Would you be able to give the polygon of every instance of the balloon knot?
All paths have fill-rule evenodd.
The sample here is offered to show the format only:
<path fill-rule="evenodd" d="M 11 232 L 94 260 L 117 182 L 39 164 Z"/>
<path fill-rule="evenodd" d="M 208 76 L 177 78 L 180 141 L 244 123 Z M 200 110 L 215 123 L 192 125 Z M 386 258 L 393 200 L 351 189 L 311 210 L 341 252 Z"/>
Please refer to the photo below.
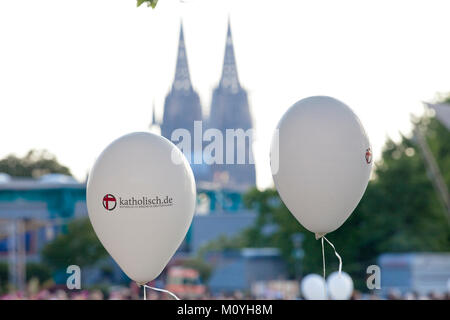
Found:
<path fill-rule="evenodd" d="M 328 233 L 315 233 L 315 239 L 318 240 L 327 234 Z"/>

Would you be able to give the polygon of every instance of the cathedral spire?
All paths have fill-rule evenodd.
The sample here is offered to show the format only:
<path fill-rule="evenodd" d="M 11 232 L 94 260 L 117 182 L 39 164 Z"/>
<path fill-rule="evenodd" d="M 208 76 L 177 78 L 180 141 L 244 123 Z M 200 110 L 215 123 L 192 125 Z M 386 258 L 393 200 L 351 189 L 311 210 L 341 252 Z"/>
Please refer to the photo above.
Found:
<path fill-rule="evenodd" d="M 156 117 L 155 110 L 156 110 L 155 106 L 155 102 L 153 101 L 152 111 L 151 120 L 149 127 L 151 133 L 152 132 L 158 134 L 162 133 L 161 132 L 160 124 L 157 119 Z"/>
<path fill-rule="evenodd" d="M 150 126 L 158 125 L 156 118 L 155 111 L 155 102 L 153 99 L 152 112 L 151 122 Z"/>
<path fill-rule="evenodd" d="M 232 37 L 231 30 L 230 21 L 228 18 L 228 27 L 227 32 L 226 45 L 224 59 L 222 74 L 220 82 L 220 86 L 224 88 L 231 89 L 232 92 L 236 92 L 239 90 L 240 86 L 238 77 L 236 64 Z"/>
<path fill-rule="evenodd" d="M 192 88 L 189 71 L 186 52 L 182 21 L 180 24 L 179 44 L 178 49 L 178 53 L 176 67 L 175 76 L 173 84 L 173 90 L 179 91 L 180 90 L 186 91 L 190 91 Z"/>

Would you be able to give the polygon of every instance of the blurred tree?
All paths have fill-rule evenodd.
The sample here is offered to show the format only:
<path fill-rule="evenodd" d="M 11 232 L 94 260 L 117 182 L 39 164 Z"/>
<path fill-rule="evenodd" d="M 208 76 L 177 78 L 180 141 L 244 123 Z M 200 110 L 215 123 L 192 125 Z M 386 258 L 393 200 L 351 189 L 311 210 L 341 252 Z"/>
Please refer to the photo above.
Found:
<path fill-rule="evenodd" d="M 68 224 L 66 233 L 58 235 L 55 239 L 47 244 L 42 250 L 41 254 L 44 262 L 50 266 L 53 271 L 61 270 L 66 268 L 70 265 L 77 265 L 82 268 L 83 267 L 92 266 L 103 258 L 107 256 L 107 253 L 95 234 L 95 233 L 88 218 L 83 218 L 72 221 Z"/>
<path fill-rule="evenodd" d="M 0 293 L 3 293 L 7 291 L 8 277 L 8 263 L 6 262 L 0 262 Z"/>
<path fill-rule="evenodd" d="M 203 258 L 205 254 L 211 251 L 224 250 L 231 250 L 241 248 L 246 245 L 246 239 L 244 234 L 240 234 L 234 237 L 228 237 L 222 234 L 218 236 L 215 240 L 210 241 L 198 249 L 198 255 L 199 257 Z"/>
<path fill-rule="evenodd" d="M 35 278 L 41 283 L 51 279 L 51 272 L 49 268 L 49 267 L 44 264 L 40 263 L 27 263 L 26 266 L 26 280 L 29 281 L 34 278 Z"/>
<path fill-rule="evenodd" d="M 429 147 L 435 158 L 439 167 L 441 173 L 447 185 L 450 186 L 450 156 L 449 158 L 450 150 L 450 131 L 440 122 L 434 118 L 422 118 L 415 121 L 427 127 L 427 142 Z M 448 102 L 450 104 L 450 97 Z"/>
<path fill-rule="evenodd" d="M 14 155 L 9 155 L 5 158 L 0 160 L 0 172 L 6 173 L 12 176 L 25 177 L 32 177 L 36 178 L 45 174 L 52 173 L 59 173 L 67 175 L 71 175 L 70 171 L 67 167 L 60 164 L 54 155 L 45 150 L 30 150 L 22 159 Z"/>
<path fill-rule="evenodd" d="M 195 270 L 198 272 L 203 283 L 207 283 L 211 274 L 212 270 L 212 266 L 199 257 L 192 257 L 194 258 L 189 258 L 183 261 L 182 264 L 183 267 L 190 268 Z"/>

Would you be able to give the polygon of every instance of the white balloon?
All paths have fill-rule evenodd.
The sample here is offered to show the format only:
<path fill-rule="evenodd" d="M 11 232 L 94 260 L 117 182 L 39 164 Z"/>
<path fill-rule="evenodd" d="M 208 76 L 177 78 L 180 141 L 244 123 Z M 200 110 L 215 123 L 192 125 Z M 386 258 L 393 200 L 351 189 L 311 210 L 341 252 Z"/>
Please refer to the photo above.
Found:
<path fill-rule="evenodd" d="M 315 233 L 317 237 L 333 231 L 342 225 L 356 207 L 362 197 L 367 186 L 372 166 L 372 154 L 369 141 L 363 128 L 358 118 L 349 107 L 334 98 L 323 96 L 316 96 L 301 100 L 293 105 L 284 115 L 280 121 L 272 141 L 270 158 L 274 181 L 281 198 L 287 207 L 300 223 L 307 229 Z"/>
<path fill-rule="evenodd" d="M 128 276 L 139 284 L 143 284 L 157 278 L 185 237 L 192 220 L 196 202 L 196 186 L 191 168 L 179 149 L 166 138 L 150 133 L 138 132 L 126 135 L 112 142 L 99 156 L 89 175 L 87 186 L 87 204 L 90 220 L 98 237 L 105 248 Z"/>
<path fill-rule="evenodd" d="M 353 282 L 351 278 L 347 273 L 343 272 L 339 273 L 340 272 L 332 272 L 327 279 L 328 293 L 333 300 L 346 300 L 350 299 L 351 295 L 352 295 L 354 286 L 353 287 Z"/>
<path fill-rule="evenodd" d="M 316 274 L 309 274 L 302 279 L 301 284 L 301 291 L 304 298 L 308 300 L 326 300 L 326 285 L 324 279 L 320 276 Z"/>

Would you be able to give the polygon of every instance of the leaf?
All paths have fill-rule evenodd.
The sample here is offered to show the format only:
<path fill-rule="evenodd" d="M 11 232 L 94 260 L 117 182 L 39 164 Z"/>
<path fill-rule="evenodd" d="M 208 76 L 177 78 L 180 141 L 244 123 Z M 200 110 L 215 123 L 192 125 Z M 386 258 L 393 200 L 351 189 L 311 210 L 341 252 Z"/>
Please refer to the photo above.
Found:
<path fill-rule="evenodd" d="M 154 9 L 156 7 L 158 0 L 137 0 L 137 7 L 141 6 L 144 2 L 147 2 L 147 6 L 150 7 L 152 7 Z"/>
<path fill-rule="evenodd" d="M 158 1 L 159 0 L 150 0 L 150 4 L 153 10 L 156 6 Z"/>

